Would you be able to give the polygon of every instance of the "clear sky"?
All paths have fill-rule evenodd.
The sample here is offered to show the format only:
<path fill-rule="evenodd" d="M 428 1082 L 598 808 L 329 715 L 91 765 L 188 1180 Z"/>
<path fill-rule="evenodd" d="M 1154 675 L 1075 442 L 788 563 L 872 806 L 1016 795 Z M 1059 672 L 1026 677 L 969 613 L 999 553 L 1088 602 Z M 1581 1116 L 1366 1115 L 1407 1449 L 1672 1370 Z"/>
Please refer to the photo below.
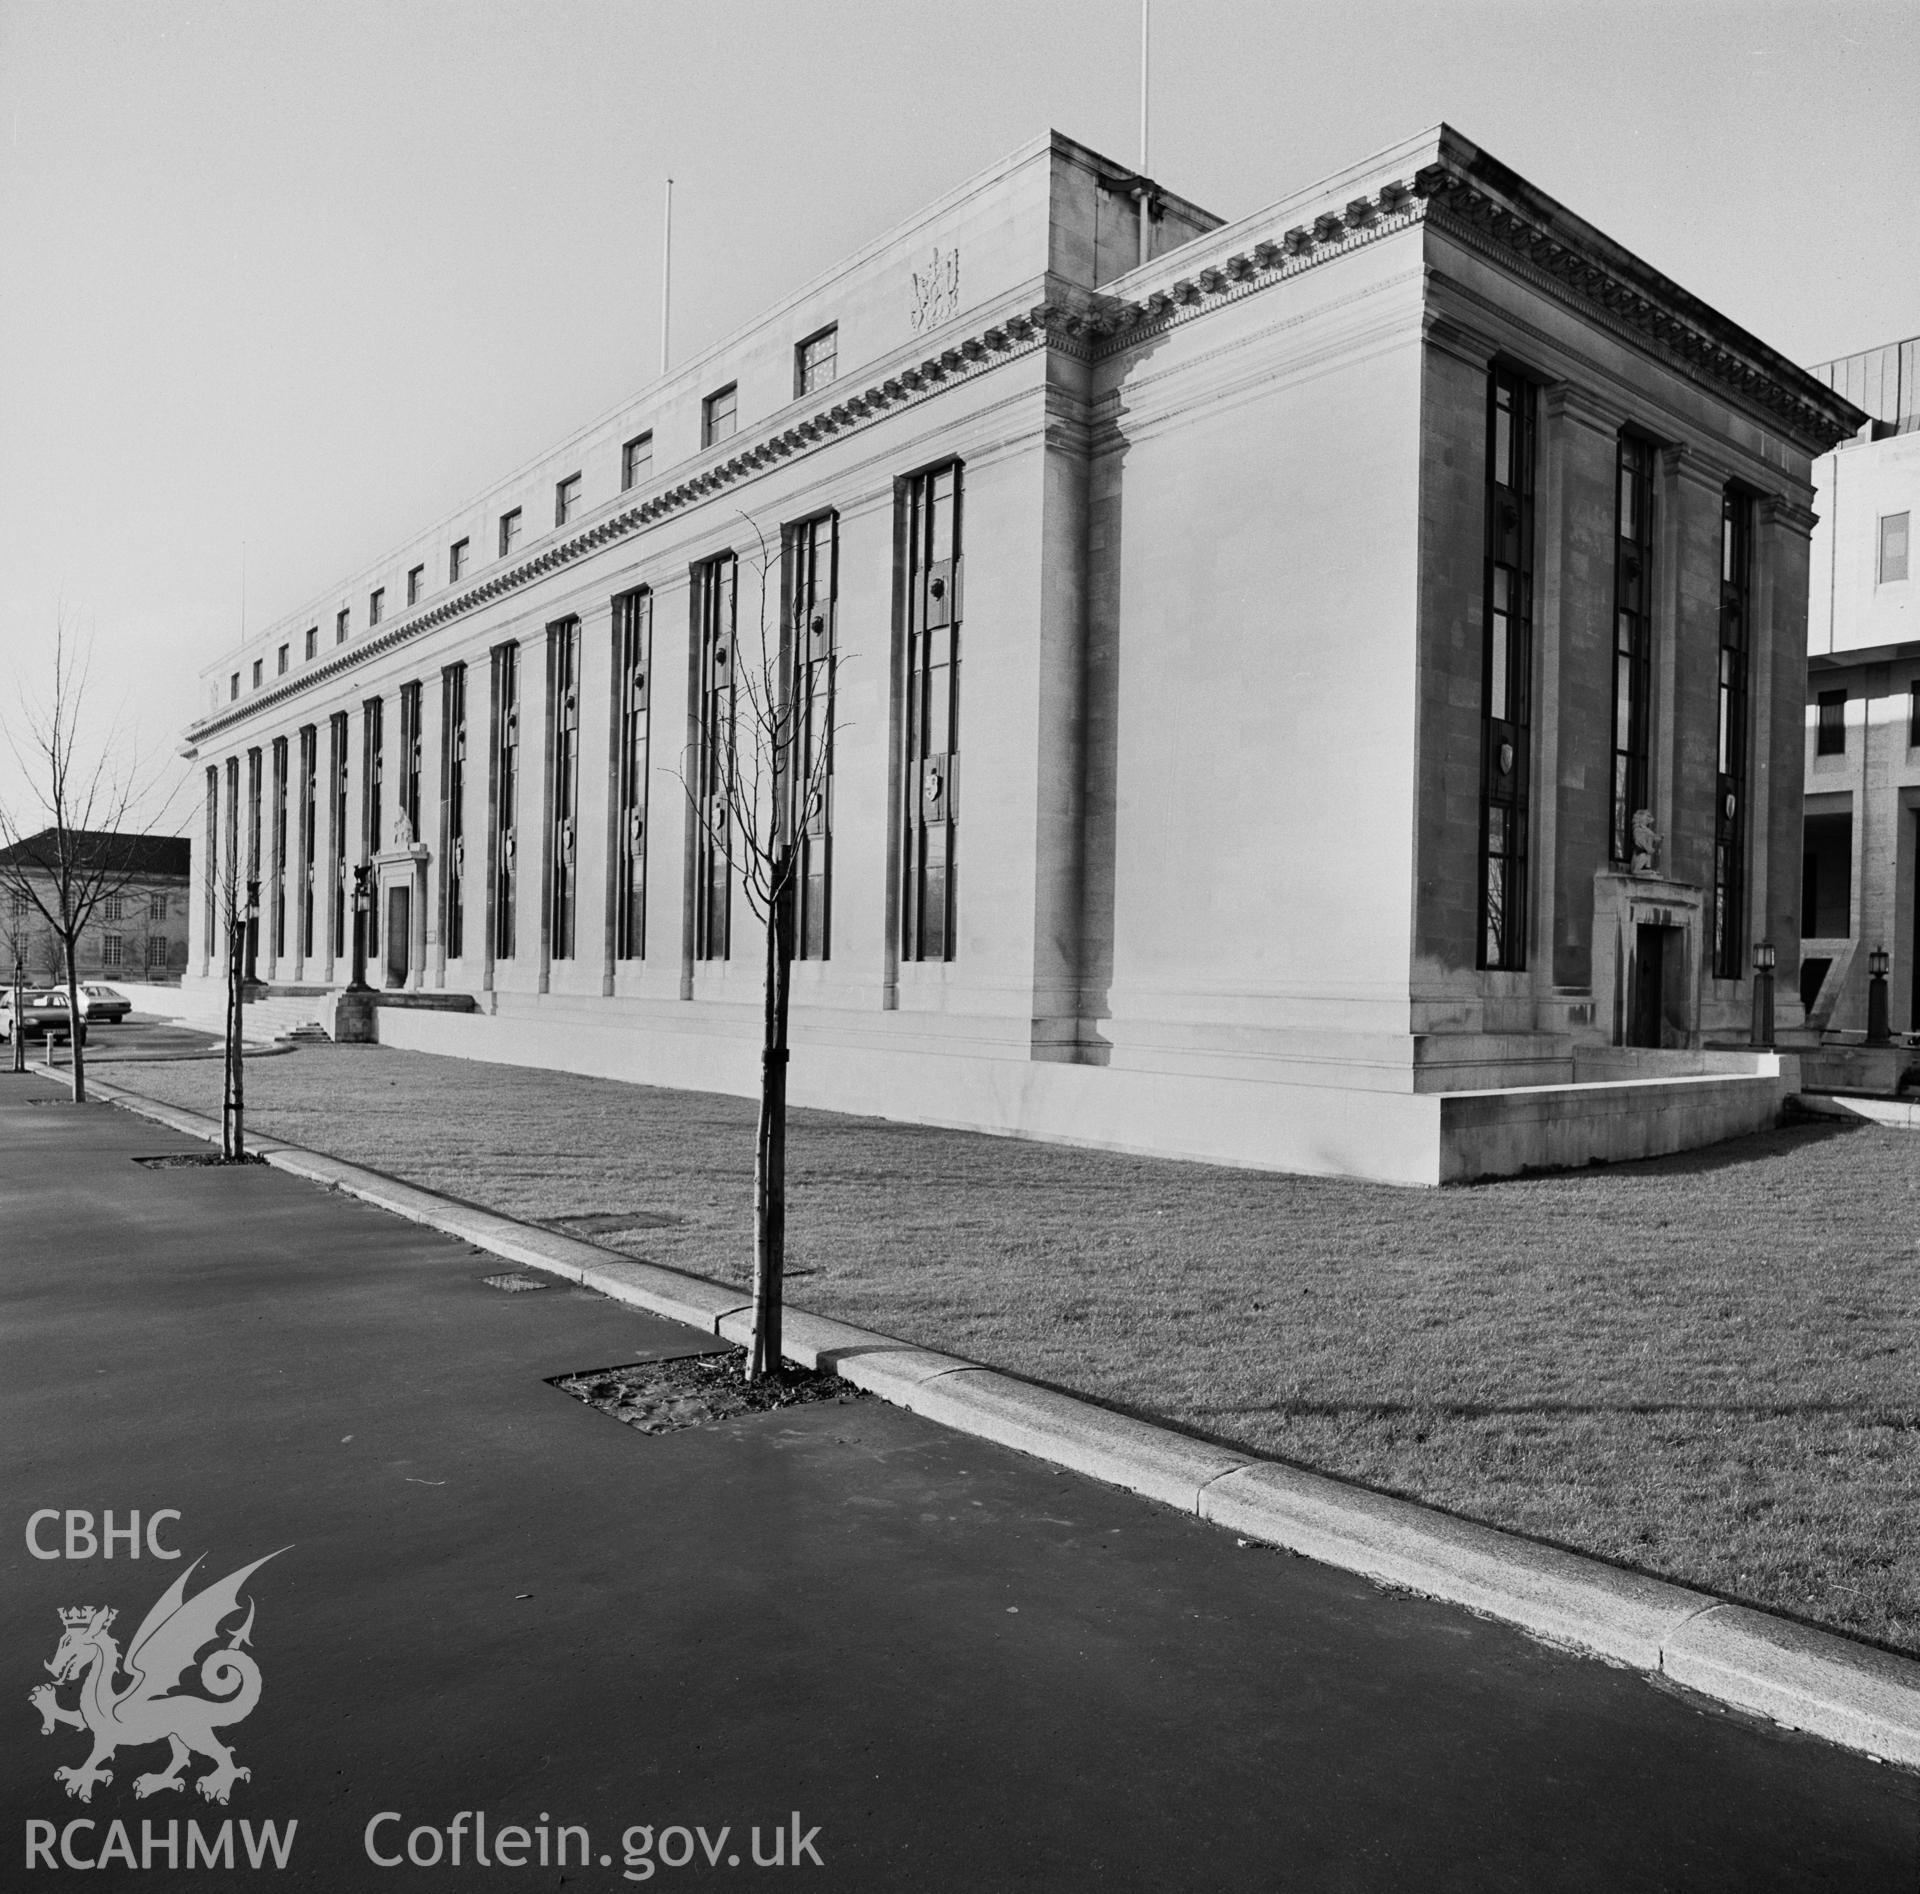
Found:
<path fill-rule="evenodd" d="M 169 754 L 198 704 L 196 677 L 241 631 L 261 628 L 645 384 L 657 365 L 661 180 L 676 177 L 674 345 L 681 359 L 1049 124 L 1128 163 L 1138 158 L 1139 0 L 533 0 L 0 0 L 0 692 L 37 687 L 58 616 L 95 640 L 95 697 L 150 754 Z M 1812 362 L 1920 331 L 1920 8 L 1900 3 L 1542 0 L 1153 0 L 1153 174 L 1230 219 L 1443 119 L 1789 357 Z"/>

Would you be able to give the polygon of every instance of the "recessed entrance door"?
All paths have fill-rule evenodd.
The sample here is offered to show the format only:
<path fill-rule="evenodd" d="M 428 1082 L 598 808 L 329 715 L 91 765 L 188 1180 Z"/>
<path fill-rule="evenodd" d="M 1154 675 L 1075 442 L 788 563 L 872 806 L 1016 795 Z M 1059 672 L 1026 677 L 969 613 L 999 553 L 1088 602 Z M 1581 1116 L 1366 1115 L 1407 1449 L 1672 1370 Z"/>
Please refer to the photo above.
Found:
<path fill-rule="evenodd" d="M 410 922 L 411 888 L 404 884 L 394 884 L 388 889 L 386 913 L 386 948 L 385 959 L 386 985 L 390 988 L 404 987 L 410 971 L 411 926 Z"/>
<path fill-rule="evenodd" d="M 1662 1045 L 1668 938 L 1679 930 L 1655 925 L 1639 924 L 1635 930 L 1636 939 L 1630 1003 L 1628 1045 L 1657 1048 Z"/>

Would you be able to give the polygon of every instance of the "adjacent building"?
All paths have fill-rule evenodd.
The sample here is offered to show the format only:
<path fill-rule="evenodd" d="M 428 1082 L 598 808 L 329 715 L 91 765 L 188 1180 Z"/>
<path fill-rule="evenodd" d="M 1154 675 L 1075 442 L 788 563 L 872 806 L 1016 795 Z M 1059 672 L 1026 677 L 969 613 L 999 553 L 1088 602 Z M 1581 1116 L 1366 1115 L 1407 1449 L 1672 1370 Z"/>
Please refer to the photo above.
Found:
<path fill-rule="evenodd" d="M 1813 460 L 1860 427 L 1860 410 L 1445 127 L 1231 224 L 1058 134 L 1042 137 L 211 667 L 188 746 L 205 782 L 192 979 L 221 975 L 221 888 L 261 882 L 256 972 L 268 982 L 337 988 L 350 972 L 355 870 L 364 868 L 373 977 L 398 992 L 472 994 L 479 1013 L 383 1012 L 382 1038 L 434 1050 L 741 1092 L 757 1085 L 761 954 L 714 799 L 763 638 L 808 704 L 829 790 L 806 836 L 792 1093 L 834 1108 L 1259 1165 L 1423 1181 L 1675 1148 L 1769 1121 L 1792 1074 L 1748 1043 L 1755 945 L 1777 947 L 1784 1024 L 1797 1024 L 1801 750 Z"/>
<path fill-rule="evenodd" d="M 1816 463 L 1805 777 L 1802 994 L 1811 1024 L 1845 1040 L 1867 1032 L 1874 956 L 1884 954 L 1888 1024 L 1895 1034 L 1920 1031 L 1920 885 L 1915 871 L 1920 849 L 1920 613 L 1916 613 L 1913 523 L 1920 514 L 1920 337 L 1825 363 L 1812 371 L 1871 416 L 1858 432 Z"/>
<path fill-rule="evenodd" d="M 186 838 L 131 835 L 107 831 L 70 831 L 65 858 L 83 886 L 105 890 L 78 939 L 77 978 L 159 983 L 180 982 L 188 969 L 191 847 Z M 51 828 L 0 850 L 0 978 L 8 978 L 17 959 L 28 982 L 50 984 L 66 978 L 64 946 L 45 915 L 59 910 L 61 837 Z"/>

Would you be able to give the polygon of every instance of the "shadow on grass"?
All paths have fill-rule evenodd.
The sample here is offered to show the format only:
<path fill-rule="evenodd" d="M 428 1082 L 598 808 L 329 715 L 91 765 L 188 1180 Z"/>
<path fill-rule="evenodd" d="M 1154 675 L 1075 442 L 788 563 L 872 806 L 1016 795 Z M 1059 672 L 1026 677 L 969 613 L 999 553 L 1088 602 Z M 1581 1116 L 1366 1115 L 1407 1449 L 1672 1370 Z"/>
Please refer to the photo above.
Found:
<path fill-rule="evenodd" d="M 1529 1167 L 1516 1176 L 1480 1176 L 1447 1186 L 1449 1190 L 1495 1189 L 1538 1181 L 1622 1177 L 1703 1175 L 1732 1170 L 1878 1128 L 1864 1120 L 1852 1122 L 1824 1118 L 1789 1121 L 1774 1128 L 1692 1150 L 1646 1158 L 1615 1161 L 1595 1160 L 1583 1166 Z"/>

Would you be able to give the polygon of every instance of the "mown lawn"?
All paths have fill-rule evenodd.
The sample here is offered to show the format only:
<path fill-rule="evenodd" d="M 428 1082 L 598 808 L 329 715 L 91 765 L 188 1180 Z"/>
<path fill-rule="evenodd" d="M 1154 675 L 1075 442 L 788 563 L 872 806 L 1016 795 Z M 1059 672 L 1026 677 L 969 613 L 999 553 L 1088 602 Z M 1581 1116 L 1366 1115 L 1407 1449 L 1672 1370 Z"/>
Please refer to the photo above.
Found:
<path fill-rule="evenodd" d="M 1672 1159 L 1430 1193 L 1142 1159 L 802 1111 L 790 1127 L 790 1300 L 1255 1448 L 1765 1606 L 1920 1651 L 1920 1137 L 1874 1128 L 1796 1127 Z M 255 1061 L 247 1074 L 252 1127 L 532 1220 L 663 1212 L 681 1222 L 596 1236 L 627 1253 L 738 1283 L 749 1270 L 750 1102 L 368 1048 L 341 1047 Z M 218 1115 L 219 1069 L 207 1063 L 121 1067 L 115 1081 Z"/>

